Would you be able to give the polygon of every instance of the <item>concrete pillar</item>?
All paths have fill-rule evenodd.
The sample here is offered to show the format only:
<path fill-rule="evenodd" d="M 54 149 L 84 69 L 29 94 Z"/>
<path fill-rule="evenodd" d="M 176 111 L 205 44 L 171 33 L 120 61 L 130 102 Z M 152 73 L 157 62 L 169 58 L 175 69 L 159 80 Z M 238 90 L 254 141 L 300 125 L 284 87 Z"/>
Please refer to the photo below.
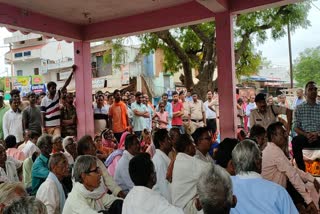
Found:
<path fill-rule="evenodd" d="M 76 93 L 76 104 L 78 120 L 78 129 L 77 127 L 78 135 L 78 139 L 87 134 L 94 136 L 94 123 L 93 119 L 92 98 L 92 82 L 91 61 L 90 42 L 84 42 L 74 42 L 74 58 L 75 64 L 79 67 L 75 73 L 75 77 L 76 85 L 75 83 Z"/>
<path fill-rule="evenodd" d="M 218 65 L 218 70 L 219 104 L 220 126 L 221 140 L 227 137 L 236 137 L 236 115 L 235 81 L 235 65 L 234 50 L 233 27 L 233 16 L 228 12 L 222 12 L 224 13 L 219 13 L 215 16 L 216 26 L 216 45 Z"/>

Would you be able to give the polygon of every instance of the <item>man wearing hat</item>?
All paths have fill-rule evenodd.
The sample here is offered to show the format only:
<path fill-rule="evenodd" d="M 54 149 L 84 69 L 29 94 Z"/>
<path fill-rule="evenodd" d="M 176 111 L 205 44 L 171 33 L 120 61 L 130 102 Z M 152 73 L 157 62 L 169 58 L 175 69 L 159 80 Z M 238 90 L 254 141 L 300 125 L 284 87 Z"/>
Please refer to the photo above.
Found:
<path fill-rule="evenodd" d="M 292 116 L 292 110 L 282 106 L 274 105 L 267 105 L 266 100 L 266 94 L 260 93 L 255 97 L 255 101 L 257 108 L 252 110 L 250 116 L 250 128 L 255 125 L 260 125 L 266 129 L 267 129 L 269 125 L 275 122 L 277 122 L 279 113 L 280 114 L 285 114 L 287 117 L 288 122 L 287 125 L 287 130 L 291 130 Z"/>

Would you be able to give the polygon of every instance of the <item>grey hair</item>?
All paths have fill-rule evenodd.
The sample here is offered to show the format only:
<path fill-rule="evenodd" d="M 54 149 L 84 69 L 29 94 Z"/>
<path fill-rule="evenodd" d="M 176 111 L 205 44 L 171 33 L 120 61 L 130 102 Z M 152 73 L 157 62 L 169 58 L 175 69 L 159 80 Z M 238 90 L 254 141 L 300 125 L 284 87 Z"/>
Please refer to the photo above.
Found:
<path fill-rule="evenodd" d="M 36 214 L 47 214 L 47 210 L 45 205 L 39 200 L 34 197 L 30 196 L 26 196 L 28 197 L 24 197 L 14 202 L 9 206 L 5 208 L 3 214 L 31 214 L 29 213 Z"/>
<path fill-rule="evenodd" d="M 54 153 L 56 154 L 52 154 L 50 157 L 48 165 L 49 166 L 49 170 L 52 171 L 53 166 L 57 165 L 62 159 L 66 159 L 65 155 L 62 153 Z M 67 164 L 68 166 L 68 163 Z"/>
<path fill-rule="evenodd" d="M 52 144 L 52 136 L 51 136 L 47 134 L 44 134 L 40 136 L 37 142 L 37 145 L 39 149 L 41 149 L 45 146 L 44 145 L 48 144 Z"/>
<path fill-rule="evenodd" d="M 251 172 L 252 171 L 256 172 L 260 172 L 261 168 L 262 167 L 257 164 L 261 164 L 261 152 L 255 142 L 251 140 L 247 139 L 241 142 L 233 149 L 232 154 L 232 161 L 234 165 L 236 174 Z"/>
<path fill-rule="evenodd" d="M 73 177 L 75 181 L 75 182 L 79 182 L 82 183 L 82 181 L 81 174 L 90 171 L 91 166 L 95 163 L 97 162 L 97 160 L 95 156 L 87 155 L 81 155 L 76 159 L 73 170 Z"/>
<path fill-rule="evenodd" d="M 199 197 L 200 202 L 202 206 L 204 213 L 207 214 L 212 213 L 225 214 L 229 213 L 231 208 L 233 204 L 233 193 L 232 184 L 230 176 L 227 171 L 218 165 L 213 164 L 211 168 L 207 171 L 203 172 L 198 181 L 197 186 L 197 190 Z"/>
<path fill-rule="evenodd" d="M 18 199 L 23 196 L 27 196 L 27 192 L 26 192 L 22 183 L 18 182 L 6 182 L 8 183 L 4 183 L 0 184 L 0 204 L 2 204 L 6 206 L 10 205 L 12 202 Z M 22 194 L 24 191 L 24 195 L 18 195 L 16 191 L 18 189 L 22 190 Z"/>

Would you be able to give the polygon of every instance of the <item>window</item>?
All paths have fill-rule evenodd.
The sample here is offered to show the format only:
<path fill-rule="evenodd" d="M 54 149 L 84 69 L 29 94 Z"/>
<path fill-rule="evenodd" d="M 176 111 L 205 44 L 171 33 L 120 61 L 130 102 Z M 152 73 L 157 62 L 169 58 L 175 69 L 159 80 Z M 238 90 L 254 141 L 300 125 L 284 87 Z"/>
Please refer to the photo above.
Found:
<path fill-rule="evenodd" d="M 24 51 L 24 56 L 31 56 L 31 51 L 26 51 L 25 53 Z"/>
<path fill-rule="evenodd" d="M 23 76 L 23 71 L 21 70 L 17 70 L 17 76 Z"/>
<path fill-rule="evenodd" d="M 39 75 L 39 68 L 34 68 L 34 75 Z"/>
<path fill-rule="evenodd" d="M 23 56 L 21 52 L 19 53 L 15 53 L 14 56 L 15 58 L 19 58 Z"/>

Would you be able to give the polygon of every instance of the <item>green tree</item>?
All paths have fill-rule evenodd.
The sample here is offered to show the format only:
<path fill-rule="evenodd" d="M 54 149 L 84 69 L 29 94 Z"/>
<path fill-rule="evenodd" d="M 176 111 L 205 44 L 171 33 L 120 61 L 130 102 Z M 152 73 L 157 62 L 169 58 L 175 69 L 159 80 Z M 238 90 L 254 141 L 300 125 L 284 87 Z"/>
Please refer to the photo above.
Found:
<path fill-rule="evenodd" d="M 142 43 L 141 50 L 143 54 L 153 53 L 158 48 L 164 49 L 164 66 L 166 72 L 175 72 L 182 67 L 184 73 L 179 78 L 183 82 L 187 89 L 192 89 L 197 92 L 203 98 L 207 90 L 217 87 L 216 83 L 212 80 L 217 65 L 215 22 L 205 23 L 151 33 L 140 35 L 139 38 Z M 262 43 L 267 40 L 267 34 L 266 30 L 270 30 L 272 39 L 278 39 L 286 35 L 286 27 L 289 22 L 292 31 L 300 27 L 306 28 L 309 24 L 307 18 L 307 14 L 310 8 L 310 2 L 304 2 L 295 4 L 239 15 L 235 16 L 235 51 L 236 73 L 237 79 L 242 75 L 251 75 L 256 73 L 261 63 L 262 59 L 261 53 L 255 51 L 253 42 Z M 192 69 L 197 69 L 199 82 L 195 84 L 192 78 Z"/>
<path fill-rule="evenodd" d="M 297 82 L 299 87 L 304 87 L 304 86 L 308 81 L 312 80 L 319 84 L 320 84 L 320 47 L 315 47 L 317 48 L 309 48 L 304 50 L 295 61 L 294 70 L 294 77 Z"/>

